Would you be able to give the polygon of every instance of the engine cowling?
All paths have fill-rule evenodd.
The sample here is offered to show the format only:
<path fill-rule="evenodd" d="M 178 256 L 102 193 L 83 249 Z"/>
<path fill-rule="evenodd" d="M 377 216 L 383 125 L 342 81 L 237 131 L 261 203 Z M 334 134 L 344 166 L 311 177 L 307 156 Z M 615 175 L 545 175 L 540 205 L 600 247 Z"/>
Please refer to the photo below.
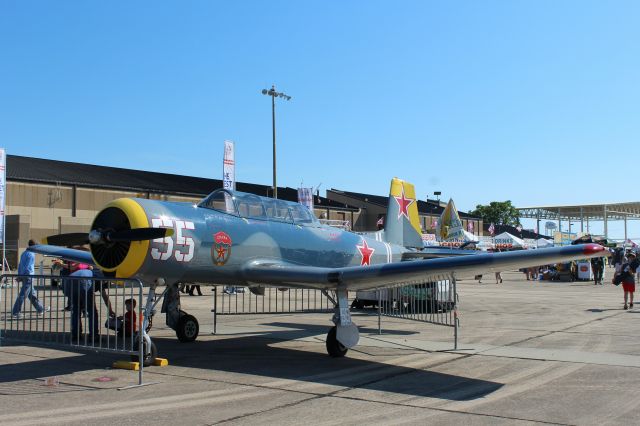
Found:
<path fill-rule="evenodd" d="M 149 249 L 149 239 L 140 241 L 102 241 L 90 243 L 92 257 L 95 263 L 106 273 L 114 273 L 119 278 L 127 278 L 132 276 L 141 268 Z M 131 198 L 121 198 L 108 203 L 96 216 L 91 227 L 91 232 L 103 234 L 141 228 L 149 228 L 149 223 L 147 214 L 140 204 Z"/>

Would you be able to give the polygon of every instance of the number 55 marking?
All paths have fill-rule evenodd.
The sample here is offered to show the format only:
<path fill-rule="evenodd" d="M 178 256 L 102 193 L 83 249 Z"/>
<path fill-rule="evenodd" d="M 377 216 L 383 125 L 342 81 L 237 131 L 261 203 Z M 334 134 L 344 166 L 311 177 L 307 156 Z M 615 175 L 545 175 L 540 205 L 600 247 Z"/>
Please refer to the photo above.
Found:
<path fill-rule="evenodd" d="M 175 220 L 176 232 L 176 245 L 181 246 L 186 249 L 187 253 L 182 253 L 178 247 L 175 252 L 175 259 L 179 262 L 189 262 L 193 259 L 195 246 L 192 237 L 185 237 L 181 234 L 183 229 L 191 230 L 195 229 L 193 222 L 180 220 Z"/>
<path fill-rule="evenodd" d="M 151 250 L 151 257 L 155 260 L 164 261 L 169 260 L 173 255 L 178 262 L 189 262 L 194 258 L 195 244 L 193 238 L 183 236 L 183 229 L 191 230 L 195 229 L 193 221 L 175 220 L 168 218 L 152 218 L 152 227 L 157 228 L 175 228 L 176 242 L 175 241 L 176 250 L 174 251 L 174 240 L 169 236 L 152 240 L 155 245 Z"/>

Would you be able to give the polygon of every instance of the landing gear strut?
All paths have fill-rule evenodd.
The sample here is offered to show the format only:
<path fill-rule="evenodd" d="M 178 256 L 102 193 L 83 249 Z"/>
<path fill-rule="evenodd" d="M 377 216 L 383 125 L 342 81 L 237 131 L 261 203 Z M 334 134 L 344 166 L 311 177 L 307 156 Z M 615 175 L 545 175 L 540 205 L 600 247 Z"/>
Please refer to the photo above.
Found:
<path fill-rule="evenodd" d="M 322 291 L 325 295 L 335 306 L 334 314 L 332 320 L 336 326 L 331 328 L 327 336 L 326 343 L 327 352 L 332 357 L 344 357 L 348 350 L 356 345 L 359 340 L 359 332 L 357 327 L 351 320 L 350 309 L 348 301 L 348 290 L 339 287 L 336 291 L 337 300 L 333 299 L 326 291 Z"/>
<path fill-rule="evenodd" d="M 199 330 L 199 324 L 196 318 L 180 309 L 180 294 L 178 284 L 173 284 L 168 286 L 166 290 L 161 312 L 166 313 L 166 324 L 175 331 L 177 337 L 180 342 L 194 342 L 198 336 Z"/>

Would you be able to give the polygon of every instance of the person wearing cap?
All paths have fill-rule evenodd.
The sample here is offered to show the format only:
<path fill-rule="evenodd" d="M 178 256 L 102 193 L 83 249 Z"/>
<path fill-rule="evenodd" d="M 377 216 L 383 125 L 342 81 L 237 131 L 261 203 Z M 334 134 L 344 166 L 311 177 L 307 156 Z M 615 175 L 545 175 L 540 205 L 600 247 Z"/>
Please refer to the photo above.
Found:
<path fill-rule="evenodd" d="M 624 292 L 624 309 L 633 308 L 633 300 L 635 289 L 635 275 L 640 265 L 640 260 L 639 262 L 634 252 L 631 251 L 627 253 L 627 262 L 622 265 L 621 268 L 620 274 L 622 274 L 622 285 Z M 627 304 L 628 300 L 630 304 Z"/>
<path fill-rule="evenodd" d="M 26 250 L 21 254 L 18 270 L 19 279 L 18 280 L 22 282 L 22 286 L 13 306 L 12 313 L 13 317 L 20 317 L 25 299 L 28 298 L 39 315 L 46 311 L 49 311 L 49 307 L 45 308 L 40 300 L 38 299 L 36 291 L 32 284 L 32 277 L 35 272 L 35 253 Z M 35 245 L 35 241 L 31 239 L 27 242 L 29 247 Z"/>

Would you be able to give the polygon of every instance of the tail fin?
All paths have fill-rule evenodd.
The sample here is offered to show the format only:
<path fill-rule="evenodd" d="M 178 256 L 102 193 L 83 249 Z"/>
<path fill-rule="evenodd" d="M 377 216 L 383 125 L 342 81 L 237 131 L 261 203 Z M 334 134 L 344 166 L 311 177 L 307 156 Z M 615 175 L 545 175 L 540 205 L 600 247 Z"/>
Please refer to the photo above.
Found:
<path fill-rule="evenodd" d="M 392 243 L 408 247 L 423 247 L 424 245 L 421 236 L 421 231 L 414 185 L 394 177 L 391 182 L 389 201 L 384 227 L 384 238 L 386 242 Z"/>

